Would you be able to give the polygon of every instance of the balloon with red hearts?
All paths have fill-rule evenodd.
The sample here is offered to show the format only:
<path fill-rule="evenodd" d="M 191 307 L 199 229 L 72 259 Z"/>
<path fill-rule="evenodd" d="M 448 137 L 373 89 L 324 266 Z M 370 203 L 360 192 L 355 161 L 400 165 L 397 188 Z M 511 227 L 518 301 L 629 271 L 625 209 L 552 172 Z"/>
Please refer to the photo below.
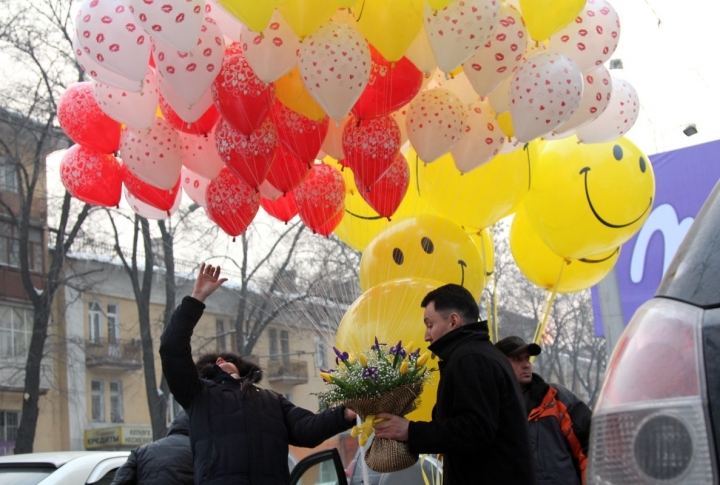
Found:
<path fill-rule="evenodd" d="M 306 164 L 311 165 L 317 156 L 328 132 L 329 124 L 329 119 L 326 115 L 322 120 L 317 121 L 306 117 L 288 108 L 277 99 L 272 109 L 270 115 L 277 128 L 280 142 L 295 155 L 298 159 Z"/>
<path fill-rule="evenodd" d="M 315 164 L 311 170 L 309 176 L 293 191 L 299 215 L 304 224 L 315 232 L 333 217 L 343 206 L 346 193 L 346 188 L 342 175 L 335 167 L 325 164 Z"/>
<path fill-rule="evenodd" d="M 265 83 L 258 78 L 248 63 L 242 53 L 228 56 L 226 52 L 221 70 L 212 85 L 212 93 L 214 102 L 220 113 L 236 130 L 248 135 L 261 126 L 271 110 L 275 97 L 274 85 Z"/>
<path fill-rule="evenodd" d="M 276 153 L 278 145 L 277 131 L 271 119 L 267 118 L 261 126 L 248 136 L 234 129 L 229 122 L 221 118 L 218 122 L 215 132 L 215 143 L 217 152 L 228 167 L 254 189 L 258 189 L 267 176 Z"/>
<path fill-rule="evenodd" d="M 305 163 L 300 160 L 280 142 L 278 149 L 267 176 L 267 180 L 277 189 L 286 194 L 299 185 L 308 175 L 313 165 Z"/>
<path fill-rule="evenodd" d="M 369 120 L 361 120 L 355 117 L 351 118 L 344 128 L 342 141 L 345 158 L 344 164 L 352 169 L 356 179 L 356 184 L 369 187 L 377 181 L 388 169 L 396 159 L 400 149 L 401 133 L 396 121 L 390 116 L 383 116 Z"/>
<path fill-rule="evenodd" d="M 410 102 L 421 89 L 423 82 L 423 74 L 416 66 L 405 57 L 395 62 L 389 62 L 370 44 L 370 50 L 372 66 L 368 83 L 360 97 L 351 110 L 354 115 L 361 119 L 370 119 L 387 115 Z"/>
<path fill-rule="evenodd" d="M 264 210 L 271 216 L 287 224 L 290 220 L 298 214 L 298 210 L 295 202 L 293 193 L 289 192 L 273 200 L 263 197 L 260 198 L 260 203 Z"/>
<path fill-rule="evenodd" d="M 185 133 L 197 135 L 205 135 L 211 132 L 220 116 L 214 104 L 211 104 L 209 108 L 196 121 L 188 122 L 182 119 L 179 115 L 170 105 L 161 94 L 159 101 L 159 106 L 164 118 L 177 130 Z"/>
<path fill-rule="evenodd" d="M 410 178 L 410 173 L 407 161 L 402 153 L 400 153 L 387 171 L 369 188 L 362 184 L 357 184 L 358 191 L 364 200 L 380 215 L 389 219 L 395 213 L 403 199 L 407 191 Z"/>
<path fill-rule="evenodd" d="M 123 128 L 121 136 L 121 155 L 126 166 L 138 177 L 145 182 L 166 190 L 171 189 L 175 184 L 180 174 L 182 163 L 182 141 L 179 135 L 164 118 L 156 117 L 149 130 L 140 130 L 127 125 Z"/>
<path fill-rule="evenodd" d="M 130 169 L 124 164 L 121 164 L 123 183 L 128 191 L 136 198 L 149 205 L 163 211 L 169 211 L 173 208 L 181 185 L 181 177 L 178 176 L 177 182 L 171 189 L 167 190 L 161 189 L 144 182 L 134 175 Z"/>
<path fill-rule="evenodd" d="M 322 225 L 315 229 L 314 233 L 327 237 L 338 227 L 344 216 L 345 211 L 344 204 L 338 212 Z"/>
<path fill-rule="evenodd" d="M 172 207 L 168 210 L 160 210 L 142 201 L 136 197 L 125 187 L 124 191 L 125 199 L 127 203 L 135 213 L 147 219 L 160 220 L 166 219 L 174 214 L 178 209 L 182 201 L 182 191 L 179 189 L 175 195 L 175 201 Z"/>
<path fill-rule="evenodd" d="M 122 169 L 120 163 L 113 155 L 101 153 L 89 148 L 79 145 L 75 145 L 66 151 L 61 161 L 60 168 L 61 181 L 68 192 L 74 197 L 86 203 L 106 207 L 116 207 L 120 202 L 122 187 Z"/>
<path fill-rule="evenodd" d="M 206 193 L 206 210 L 210 219 L 220 226 L 227 234 L 234 237 L 243 233 L 252 221 L 259 210 L 260 202 L 260 196 L 259 192 L 233 173 L 229 168 L 225 167 L 221 171 L 217 178 L 209 183 Z"/>
<path fill-rule="evenodd" d="M 93 91 L 93 82 L 80 82 L 72 85 L 62 94 L 59 100 L 57 110 L 59 124 L 67 136 L 74 142 L 102 153 L 108 154 L 117 151 L 120 143 L 121 124 L 104 113 L 95 99 Z"/>

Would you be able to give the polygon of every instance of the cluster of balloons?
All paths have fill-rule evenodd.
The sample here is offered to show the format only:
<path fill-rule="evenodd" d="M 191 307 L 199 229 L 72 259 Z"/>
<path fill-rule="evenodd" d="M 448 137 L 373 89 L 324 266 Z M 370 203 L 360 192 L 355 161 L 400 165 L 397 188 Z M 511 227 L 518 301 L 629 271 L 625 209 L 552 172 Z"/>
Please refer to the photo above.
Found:
<path fill-rule="evenodd" d="M 511 249 L 520 269 L 535 285 L 563 292 L 579 291 L 597 282 L 614 266 L 621 245 L 638 230 L 651 210 L 655 184 L 649 160 L 624 136 L 637 119 L 639 103 L 635 89 L 605 68 L 621 37 L 619 17 L 607 0 L 266 0 L 83 0 L 78 12 L 73 43 L 75 57 L 92 81 L 74 84 L 62 95 L 58 108 L 60 126 L 77 145 L 67 152 L 60 167 L 64 185 L 73 196 L 96 205 L 115 206 L 123 189 L 132 208 L 144 217 L 163 218 L 176 210 L 183 191 L 205 210 L 209 218 L 232 237 L 244 232 L 260 208 L 285 223 L 297 215 L 317 234 L 334 234 L 364 254 L 360 278 L 364 293 L 345 318 L 337 339 L 367 337 L 366 341 L 339 342 L 340 348 L 363 350 L 375 335 L 392 342 L 418 324 L 419 301 L 429 288 L 448 282 L 463 284 L 479 298 L 493 263 L 492 244 L 486 229 L 512 213 Z"/>

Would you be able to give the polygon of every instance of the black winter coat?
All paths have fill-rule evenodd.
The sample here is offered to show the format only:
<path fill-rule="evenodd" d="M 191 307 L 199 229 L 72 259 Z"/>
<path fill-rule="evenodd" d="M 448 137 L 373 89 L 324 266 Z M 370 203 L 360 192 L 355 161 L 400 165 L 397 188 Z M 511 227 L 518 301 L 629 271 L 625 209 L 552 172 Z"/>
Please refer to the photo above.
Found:
<path fill-rule="evenodd" d="M 444 453 L 443 480 L 444 485 L 486 484 L 530 485 L 535 483 L 535 473 L 529 443 L 527 422 L 519 386 L 507 357 L 490 342 L 486 322 L 465 325 L 451 331 L 430 345 L 429 349 L 440 358 L 440 379 L 437 392 L 437 402 L 433 409 L 431 422 L 410 422 L 408 443 L 411 451 L 421 453 Z"/>
<path fill-rule="evenodd" d="M 560 423 L 554 413 L 544 413 L 538 408 L 549 390 L 551 385 L 547 383 L 538 375 L 533 373 L 532 381 L 524 392 L 528 394 L 528 415 L 535 414 L 540 415 L 539 419 L 533 419 L 529 421 L 530 438 L 533 454 L 535 458 L 539 485 L 578 485 L 582 483 L 579 460 L 573 453 L 568 439 L 561 429 Z M 551 384 L 558 391 L 555 400 L 560 402 L 564 405 L 572 423 L 572 430 L 582 448 L 583 458 L 587 456 L 592 412 L 587 405 L 567 389 L 557 384 Z"/>
<path fill-rule="evenodd" d="M 127 462 L 117 470 L 112 485 L 149 485 L 154 484 L 177 485 L 193 485 L 192 453 L 188 433 L 188 415 L 182 411 L 174 420 L 166 436 L 152 443 L 144 445 L 132 450 Z"/>
<path fill-rule="evenodd" d="M 331 437 L 352 427 L 344 420 L 344 408 L 340 407 L 317 414 L 294 405 L 280 394 L 255 386 L 262 376 L 260 368 L 251 363 L 246 374 L 240 382 L 215 365 L 211 379 L 199 379 L 191 353 L 190 342 L 193 330 L 205 308 L 204 303 L 186 296 L 173 315 L 171 322 L 161 337 L 160 353 L 163 371 L 173 396 L 185 408 L 190 420 L 190 436 L 194 459 L 195 483 L 207 485 L 231 484 L 236 485 L 286 485 L 289 481 L 288 456 L 289 446 L 314 447 Z"/>

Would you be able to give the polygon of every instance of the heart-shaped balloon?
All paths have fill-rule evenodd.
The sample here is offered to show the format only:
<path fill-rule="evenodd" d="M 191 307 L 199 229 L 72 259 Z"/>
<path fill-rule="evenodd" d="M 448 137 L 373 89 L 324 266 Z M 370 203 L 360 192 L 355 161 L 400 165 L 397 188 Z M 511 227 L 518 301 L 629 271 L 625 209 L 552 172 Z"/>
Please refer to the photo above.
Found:
<path fill-rule="evenodd" d="M 122 164 L 122 171 L 123 183 L 128 191 L 135 197 L 141 201 L 152 206 L 162 211 L 170 211 L 175 204 L 180 190 L 181 181 L 179 176 L 173 187 L 169 190 L 164 190 L 144 182 L 132 173 L 125 164 Z"/>
<path fill-rule="evenodd" d="M 403 199 L 407 191 L 410 178 L 409 166 L 403 154 L 399 153 L 396 159 L 385 173 L 369 188 L 362 184 L 356 184 L 359 192 L 363 199 L 380 215 L 389 219 L 395 213 Z"/>
<path fill-rule="evenodd" d="M 278 149 L 267 176 L 267 180 L 285 195 L 300 184 L 310 172 L 312 164 L 305 163 L 300 160 L 289 150 L 282 144 L 282 143 L 278 145 Z"/>
<path fill-rule="evenodd" d="M 390 115 L 368 120 L 360 120 L 353 117 L 345 126 L 343 134 L 343 150 L 345 154 L 344 164 L 353 170 L 357 185 L 371 186 L 385 173 L 396 159 L 400 149 L 400 130 L 394 119 Z"/>
<path fill-rule="evenodd" d="M 345 195 L 345 184 L 342 176 L 335 167 L 325 164 L 316 164 L 303 182 L 295 189 L 294 194 L 299 216 L 306 226 L 315 231 L 337 214 L 343 206 Z"/>
<path fill-rule="evenodd" d="M 310 166 L 316 158 L 328 132 L 329 120 L 327 116 L 317 121 L 306 117 L 292 110 L 279 101 L 276 101 L 270 115 L 277 128 L 280 142 L 288 149 L 302 162 Z"/>
<path fill-rule="evenodd" d="M 217 178 L 210 182 L 206 192 L 206 199 L 207 203 L 206 210 L 210 219 L 220 226 L 227 234 L 234 237 L 243 233 L 252 221 L 259 210 L 260 202 L 260 193 L 234 174 L 229 168 L 225 167 L 221 171 Z"/>
<path fill-rule="evenodd" d="M 271 216 L 287 224 L 298 213 L 296 204 L 292 193 L 287 193 L 273 200 L 263 197 L 261 197 L 260 203 L 264 210 Z"/>
<path fill-rule="evenodd" d="M 125 187 L 124 191 L 125 199 L 128 204 L 135 213 L 147 219 L 160 220 L 166 219 L 176 212 L 182 201 L 182 192 L 180 189 L 174 194 L 175 200 L 171 208 L 167 210 L 161 210 L 151 205 L 144 202 L 136 197 Z"/>
<path fill-rule="evenodd" d="M 86 203 L 106 207 L 116 207 L 120 201 L 122 185 L 122 170 L 119 162 L 113 155 L 101 153 L 79 145 L 73 145 L 63 156 L 60 166 L 60 177 L 65 188 L 72 196 Z"/>
<path fill-rule="evenodd" d="M 109 154 L 117 151 L 120 143 L 120 136 L 121 126 L 119 122 L 109 117 L 100 107 L 95 99 L 93 91 L 93 84 L 89 82 L 80 82 L 72 85 L 62 94 L 59 100 L 57 110 L 59 124 L 70 139 L 77 143 L 100 152 Z"/>
<path fill-rule="evenodd" d="M 215 132 L 216 149 L 220 157 L 231 170 L 253 188 L 257 189 L 265 179 L 275 156 L 278 145 L 277 131 L 271 119 L 267 118 L 261 126 L 248 136 L 238 131 L 225 120 L 221 118 L 218 123 Z"/>

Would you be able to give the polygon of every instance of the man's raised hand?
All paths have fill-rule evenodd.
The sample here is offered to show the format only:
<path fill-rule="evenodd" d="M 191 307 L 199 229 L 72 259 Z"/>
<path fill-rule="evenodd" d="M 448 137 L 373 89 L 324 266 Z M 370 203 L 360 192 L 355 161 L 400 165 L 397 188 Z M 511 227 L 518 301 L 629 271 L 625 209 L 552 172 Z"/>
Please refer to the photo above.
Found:
<path fill-rule="evenodd" d="M 195 283 L 193 292 L 191 296 L 196 299 L 202 302 L 209 296 L 227 280 L 227 278 L 220 278 L 220 274 L 221 270 L 220 266 L 215 266 L 208 264 L 202 263 L 200 269 L 198 276 Z"/>

